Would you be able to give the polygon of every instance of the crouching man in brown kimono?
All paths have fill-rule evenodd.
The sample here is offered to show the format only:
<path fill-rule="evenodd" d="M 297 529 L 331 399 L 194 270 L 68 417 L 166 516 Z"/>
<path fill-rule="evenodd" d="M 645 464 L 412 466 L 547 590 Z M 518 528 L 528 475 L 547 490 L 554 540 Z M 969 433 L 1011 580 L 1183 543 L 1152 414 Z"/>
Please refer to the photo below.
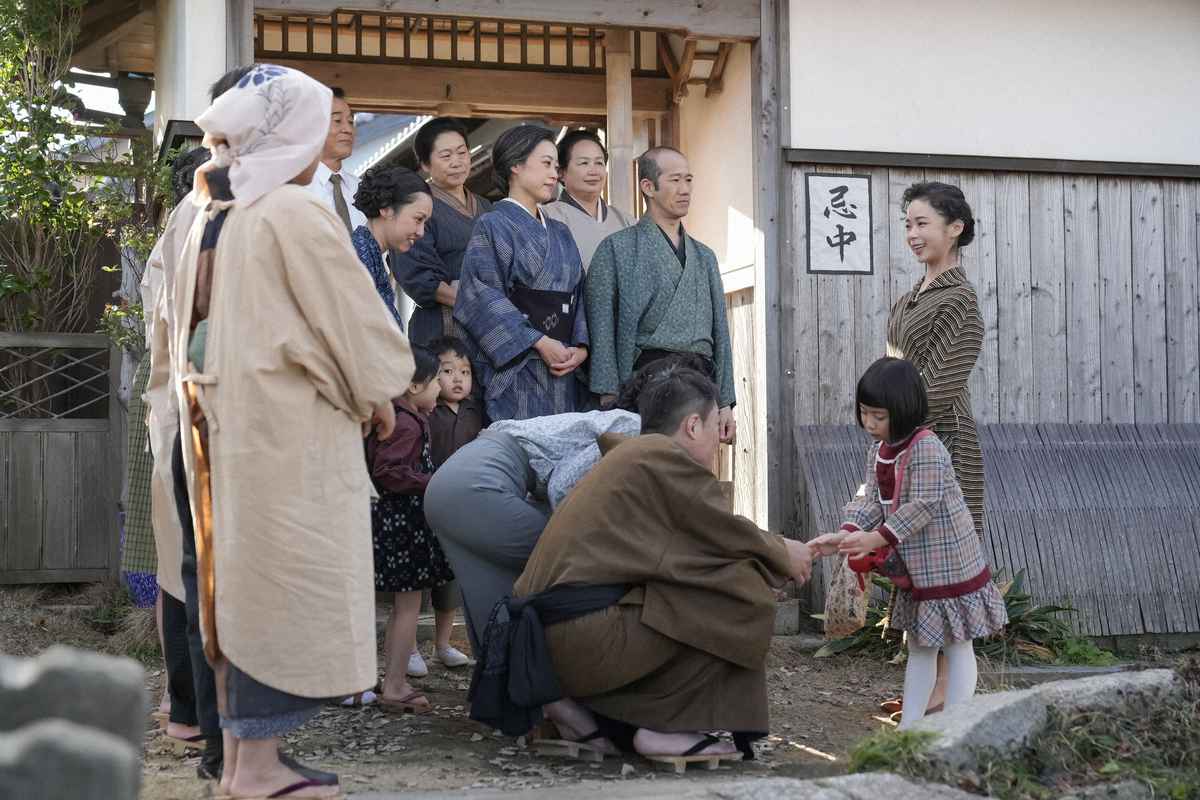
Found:
<path fill-rule="evenodd" d="M 764 664 L 773 631 L 776 601 L 773 590 L 792 578 L 803 583 L 811 571 L 811 554 L 805 544 L 761 531 L 748 519 L 732 514 L 708 465 L 713 464 L 719 438 L 717 388 L 708 378 L 691 369 L 674 369 L 649 383 L 639 401 L 643 436 L 627 439 L 606 435 L 601 440 L 602 460 L 578 485 L 553 515 L 515 587 L 514 598 L 525 598 L 555 587 L 617 586 L 617 604 L 545 626 L 545 638 L 564 699 L 544 708 L 563 738 L 611 751 L 612 742 L 650 756 L 708 755 L 734 752 L 734 746 L 699 732 L 717 730 L 732 731 L 743 753 L 751 754 L 748 743 L 768 731 L 768 708 Z"/>

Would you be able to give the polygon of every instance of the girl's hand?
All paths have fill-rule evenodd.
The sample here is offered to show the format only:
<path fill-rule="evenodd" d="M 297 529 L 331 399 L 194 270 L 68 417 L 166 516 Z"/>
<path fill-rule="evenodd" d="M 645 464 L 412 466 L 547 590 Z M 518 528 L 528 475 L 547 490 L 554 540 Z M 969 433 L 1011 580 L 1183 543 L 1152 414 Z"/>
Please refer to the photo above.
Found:
<path fill-rule="evenodd" d="M 807 543 L 811 549 L 815 550 L 823 557 L 835 556 L 838 552 L 838 546 L 847 534 L 842 532 L 836 532 L 834 533 L 827 533 L 814 538 Z"/>
<path fill-rule="evenodd" d="M 852 557 L 859 557 L 869 552 L 881 548 L 889 543 L 878 531 L 858 531 L 846 534 L 840 543 L 838 549 L 842 554 Z"/>

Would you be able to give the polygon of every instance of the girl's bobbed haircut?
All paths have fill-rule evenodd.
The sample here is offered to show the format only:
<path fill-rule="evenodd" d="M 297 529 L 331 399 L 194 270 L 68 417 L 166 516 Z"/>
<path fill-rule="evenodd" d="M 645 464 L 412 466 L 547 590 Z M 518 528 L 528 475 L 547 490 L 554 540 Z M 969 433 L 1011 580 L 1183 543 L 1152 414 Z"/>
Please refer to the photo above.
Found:
<path fill-rule="evenodd" d="M 525 162 L 536 147 L 543 141 L 555 142 L 552 131 L 537 125 L 519 125 L 504 132 L 496 139 L 492 149 L 492 163 L 497 187 L 506 196 L 509 192 L 509 185 L 512 169 Z"/>
<path fill-rule="evenodd" d="M 444 133 L 458 133 L 469 146 L 467 128 L 460 120 L 448 117 L 440 117 L 431 120 L 422 126 L 417 132 L 412 149 L 420 166 L 429 165 L 437 138 Z"/>
<path fill-rule="evenodd" d="M 370 169 L 362 177 L 354 198 L 354 205 L 369 218 L 379 217 L 383 209 L 390 208 L 397 212 L 402 208 L 415 200 L 421 194 L 430 195 L 431 191 L 426 182 L 413 171 L 403 167 L 393 166 L 378 166 Z"/>
<path fill-rule="evenodd" d="M 955 244 L 957 248 L 965 247 L 973 241 L 975 234 L 975 220 L 972 210 L 960 188 L 954 185 L 938 182 L 919 182 L 913 184 L 905 190 L 902 199 L 902 207 L 905 211 L 913 200 L 922 199 L 929 203 L 948 224 L 960 220 L 964 227 Z"/>
<path fill-rule="evenodd" d="M 698 371 L 684 367 L 668 366 L 665 370 L 657 373 L 643 387 L 638 399 L 638 412 L 641 418 L 641 434 L 673 435 L 687 416 L 695 412 L 705 418 L 716 409 L 718 401 L 717 387 L 708 377 Z"/>
<path fill-rule="evenodd" d="M 886 409 L 889 415 L 889 428 L 892 441 L 903 441 L 924 423 L 928 416 L 928 400 L 924 381 L 914 364 L 908 360 L 891 357 L 884 357 L 874 362 L 859 379 L 856 390 L 855 417 L 858 425 L 863 427 L 861 405 Z"/>
<path fill-rule="evenodd" d="M 411 349 L 415 365 L 415 370 L 411 382 L 417 384 L 425 384 L 436 378 L 440 365 L 438 357 L 433 351 L 426 347 L 414 344 Z"/>

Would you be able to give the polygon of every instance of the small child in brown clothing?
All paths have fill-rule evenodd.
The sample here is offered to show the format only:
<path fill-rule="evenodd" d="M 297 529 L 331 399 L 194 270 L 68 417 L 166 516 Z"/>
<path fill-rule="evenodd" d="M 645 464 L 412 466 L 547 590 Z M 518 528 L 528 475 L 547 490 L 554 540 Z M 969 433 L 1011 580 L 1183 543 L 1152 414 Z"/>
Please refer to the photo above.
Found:
<path fill-rule="evenodd" d="M 430 456 L 435 470 L 459 448 L 475 438 L 483 427 L 482 407 L 472 396 L 472 379 L 471 364 L 462 341 L 453 336 L 432 340 L 426 347 L 439 361 L 436 377 L 440 387 L 436 406 L 429 416 Z M 433 587 L 430 591 L 432 604 L 435 612 L 435 653 L 438 661 L 450 668 L 466 666 L 470 663 L 470 658 L 450 644 L 455 611 L 460 604 L 460 590 L 456 580 Z M 414 643 L 408 667 L 408 676 L 423 677 L 428 673 L 428 667 Z"/>
<path fill-rule="evenodd" d="M 431 455 L 435 468 L 439 467 L 458 449 L 476 438 L 484 425 L 482 404 L 473 397 L 472 369 L 465 344 L 457 337 L 443 337 L 429 342 L 428 347 L 439 358 L 439 370 L 438 377 L 442 386 L 437 405 L 430 417 L 431 443 Z"/>

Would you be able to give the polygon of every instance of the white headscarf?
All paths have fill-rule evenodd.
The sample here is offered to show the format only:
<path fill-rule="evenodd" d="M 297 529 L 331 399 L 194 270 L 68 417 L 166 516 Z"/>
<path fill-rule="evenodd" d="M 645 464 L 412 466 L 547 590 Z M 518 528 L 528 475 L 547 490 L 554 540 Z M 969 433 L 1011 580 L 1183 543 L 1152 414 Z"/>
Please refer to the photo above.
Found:
<path fill-rule="evenodd" d="M 197 203 L 207 204 L 210 198 L 206 175 L 212 170 L 227 167 L 234 201 L 220 206 L 248 206 L 269 192 L 293 180 L 319 156 L 328 133 L 331 113 L 332 94 L 329 88 L 299 71 L 270 64 L 256 64 L 235 86 L 224 93 L 195 121 L 205 133 L 204 144 L 213 151 L 213 159 L 197 170 L 195 182 Z"/>

